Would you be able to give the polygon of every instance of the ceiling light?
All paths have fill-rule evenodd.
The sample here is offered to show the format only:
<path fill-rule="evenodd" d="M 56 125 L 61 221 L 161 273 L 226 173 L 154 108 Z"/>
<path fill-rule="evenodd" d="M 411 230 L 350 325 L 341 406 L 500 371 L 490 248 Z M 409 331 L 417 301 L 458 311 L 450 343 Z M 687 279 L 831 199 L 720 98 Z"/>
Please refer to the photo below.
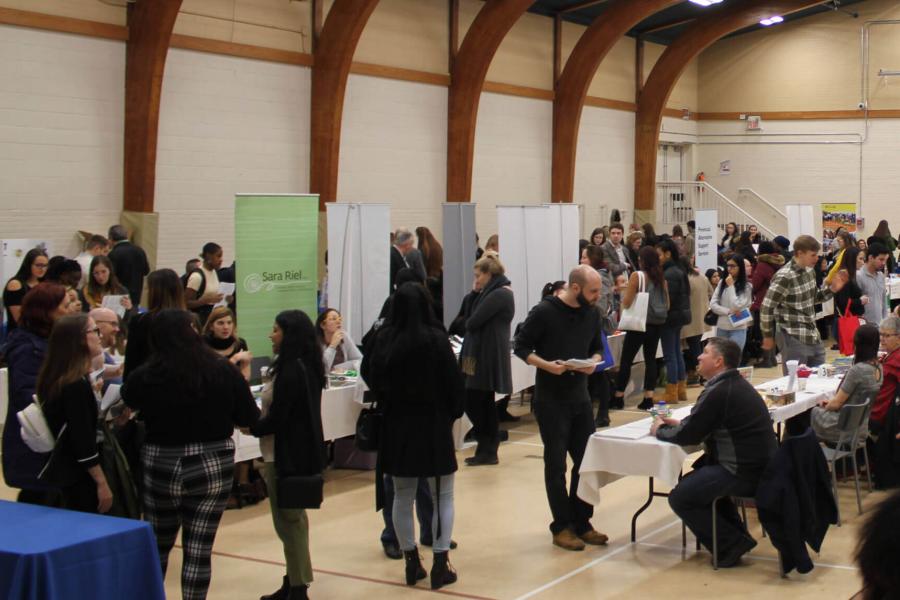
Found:
<path fill-rule="evenodd" d="M 760 24 L 764 26 L 769 26 L 780 23 L 784 21 L 783 17 L 776 15 L 760 21 Z"/>
<path fill-rule="evenodd" d="M 721 3 L 724 0 L 690 0 L 690 2 L 702 6 L 706 7 L 715 4 Z"/>

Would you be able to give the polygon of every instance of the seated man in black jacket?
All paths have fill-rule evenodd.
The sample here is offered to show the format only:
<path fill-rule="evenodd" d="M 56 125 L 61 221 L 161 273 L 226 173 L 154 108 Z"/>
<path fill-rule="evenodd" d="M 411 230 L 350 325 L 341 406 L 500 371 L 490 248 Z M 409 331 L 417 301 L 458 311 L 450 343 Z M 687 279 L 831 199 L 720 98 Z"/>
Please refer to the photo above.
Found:
<path fill-rule="evenodd" d="M 698 370 L 707 383 L 690 415 L 682 420 L 656 418 L 650 433 L 661 440 L 684 446 L 704 444 L 705 453 L 686 477 L 669 494 L 669 504 L 707 549 L 712 549 L 711 505 L 715 498 L 722 496 L 754 496 L 763 471 L 778 448 L 768 410 L 762 398 L 737 371 L 741 358 L 741 349 L 735 342 L 722 338 L 711 338 L 699 359 Z M 729 499 L 722 499 L 717 506 L 717 531 L 720 567 L 734 566 L 742 556 L 756 545 L 741 522 L 734 504 Z"/>

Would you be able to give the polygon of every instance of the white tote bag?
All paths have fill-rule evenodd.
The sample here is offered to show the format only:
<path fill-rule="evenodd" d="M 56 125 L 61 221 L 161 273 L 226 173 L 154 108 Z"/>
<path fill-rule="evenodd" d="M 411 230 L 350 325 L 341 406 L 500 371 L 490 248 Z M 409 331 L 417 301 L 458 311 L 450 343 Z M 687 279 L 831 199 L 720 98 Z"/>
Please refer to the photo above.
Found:
<path fill-rule="evenodd" d="M 645 332 L 649 300 L 649 293 L 646 291 L 643 272 L 637 271 L 639 279 L 639 288 L 630 307 L 622 309 L 619 325 L 619 329 L 627 331 L 632 331 Z"/>

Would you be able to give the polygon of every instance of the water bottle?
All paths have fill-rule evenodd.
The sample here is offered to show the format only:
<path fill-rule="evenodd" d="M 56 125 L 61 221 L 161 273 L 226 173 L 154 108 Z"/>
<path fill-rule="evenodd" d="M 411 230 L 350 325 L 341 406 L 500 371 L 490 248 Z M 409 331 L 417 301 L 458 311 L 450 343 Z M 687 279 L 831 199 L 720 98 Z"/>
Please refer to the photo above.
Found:
<path fill-rule="evenodd" d="M 659 401 L 656 406 L 656 416 L 659 416 L 661 418 L 668 418 L 670 415 L 669 407 L 665 401 Z"/>

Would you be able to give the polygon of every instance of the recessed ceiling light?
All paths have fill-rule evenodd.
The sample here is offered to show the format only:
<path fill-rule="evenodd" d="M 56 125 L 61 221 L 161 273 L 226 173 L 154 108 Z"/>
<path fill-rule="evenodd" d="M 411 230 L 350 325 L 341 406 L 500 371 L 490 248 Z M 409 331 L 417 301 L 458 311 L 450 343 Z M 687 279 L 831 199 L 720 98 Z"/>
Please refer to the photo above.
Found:
<path fill-rule="evenodd" d="M 690 2 L 691 2 L 698 5 L 706 7 L 711 5 L 720 3 L 724 0 L 690 0 Z"/>
<path fill-rule="evenodd" d="M 784 21 L 783 17 L 777 15 L 766 19 L 762 19 L 759 23 L 764 26 L 769 26 L 780 23 Z"/>

